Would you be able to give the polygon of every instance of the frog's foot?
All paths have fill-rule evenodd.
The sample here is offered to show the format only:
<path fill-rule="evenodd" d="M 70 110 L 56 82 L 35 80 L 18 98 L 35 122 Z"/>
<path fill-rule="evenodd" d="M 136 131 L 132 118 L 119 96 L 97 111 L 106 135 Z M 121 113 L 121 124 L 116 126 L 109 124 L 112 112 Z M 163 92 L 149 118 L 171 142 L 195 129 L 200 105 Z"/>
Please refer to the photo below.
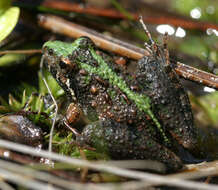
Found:
<path fill-rule="evenodd" d="M 118 159 L 149 159 L 158 161 L 164 163 L 169 171 L 175 171 L 179 169 L 183 166 L 182 162 L 179 157 L 167 148 L 160 144 L 154 140 L 147 134 L 145 130 L 138 131 L 136 127 L 127 126 L 127 125 L 119 123 L 109 120 L 101 120 L 94 123 L 87 125 L 84 129 L 81 136 L 77 139 L 80 141 L 83 141 L 91 146 L 96 148 L 97 151 L 102 152 L 108 154 L 111 158 Z"/>

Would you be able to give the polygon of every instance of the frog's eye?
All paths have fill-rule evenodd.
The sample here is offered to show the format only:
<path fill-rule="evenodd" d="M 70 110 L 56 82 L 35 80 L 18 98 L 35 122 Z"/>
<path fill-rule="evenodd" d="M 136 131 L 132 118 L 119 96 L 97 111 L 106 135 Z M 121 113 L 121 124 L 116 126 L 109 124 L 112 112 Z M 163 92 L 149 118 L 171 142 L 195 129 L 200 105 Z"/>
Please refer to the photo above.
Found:
<path fill-rule="evenodd" d="M 60 60 L 59 65 L 61 69 L 65 69 L 66 67 L 66 63 L 64 61 Z"/>
<path fill-rule="evenodd" d="M 71 68 L 71 69 L 75 67 L 75 64 L 72 62 L 71 62 L 69 58 L 66 58 L 62 57 L 59 62 L 59 65 L 61 69 Z"/>
<path fill-rule="evenodd" d="M 52 49 L 48 49 L 48 53 L 49 55 L 53 55 L 53 53 L 54 53 Z"/>

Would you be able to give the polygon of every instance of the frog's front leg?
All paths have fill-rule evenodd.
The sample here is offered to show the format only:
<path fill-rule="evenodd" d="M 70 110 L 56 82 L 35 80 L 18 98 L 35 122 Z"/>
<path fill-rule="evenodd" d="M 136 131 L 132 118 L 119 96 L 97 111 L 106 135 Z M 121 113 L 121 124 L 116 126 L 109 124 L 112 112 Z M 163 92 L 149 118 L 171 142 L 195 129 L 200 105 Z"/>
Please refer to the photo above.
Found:
<path fill-rule="evenodd" d="M 77 142 L 87 144 L 92 147 L 96 148 L 97 151 L 102 152 L 108 154 L 111 158 L 116 159 L 146 159 L 155 160 L 164 163 L 169 171 L 174 171 L 182 168 L 182 163 L 180 159 L 171 151 L 162 145 L 158 143 L 149 136 L 144 129 L 140 131 L 133 127 L 107 119 L 103 120 L 100 120 L 90 124 L 85 127 L 81 135 L 77 137 Z"/>
<path fill-rule="evenodd" d="M 66 126 L 75 136 L 79 136 L 82 134 L 80 134 L 82 130 L 81 126 L 84 126 L 91 122 L 90 121 L 87 117 L 86 117 L 78 104 L 74 102 L 75 103 L 70 103 L 67 107 L 66 113 L 62 119 L 62 125 Z M 75 127 L 72 127 L 73 126 Z"/>

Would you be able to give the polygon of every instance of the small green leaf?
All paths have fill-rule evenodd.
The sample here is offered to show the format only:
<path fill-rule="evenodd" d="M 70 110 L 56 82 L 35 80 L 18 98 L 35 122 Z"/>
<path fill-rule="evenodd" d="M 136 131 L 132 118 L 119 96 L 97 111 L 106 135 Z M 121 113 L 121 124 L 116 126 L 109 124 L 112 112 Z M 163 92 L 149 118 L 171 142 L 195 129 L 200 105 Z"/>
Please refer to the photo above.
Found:
<path fill-rule="evenodd" d="M 0 41 L 1 41 L 9 35 L 15 26 L 18 20 L 20 9 L 17 7 L 12 7 L 3 12 L 0 16 Z"/>
<path fill-rule="evenodd" d="M 8 67 L 18 64 L 23 61 L 25 60 L 26 56 L 27 55 L 21 54 L 13 54 L 9 53 L 11 54 L 7 54 L 0 57 L 0 67 Z M 1 35 L 1 30 L 0 32 L 0 37 Z"/>
<path fill-rule="evenodd" d="M 63 95 L 64 93 L 63 89 L 60 87 L 56 81 L 48 71 L 42 71 L 44 72 L 44 76 L 46 81 L 48 85 L 51 90 L 52 94 L 55 98 L 57 98 Z M 40 71 L 38 75 L 39 77 L 39 93 L 43 94 L 44 96 L 47 92 L 48 94 L 48 91 L 46 87 L 42 78 L 42 75 Z"/>
<path fill-rule="evenodd" d="M 13 106 L 13 109 L 18 111 L 18 109 L 19 111 L 21 107 L 21 103 L 17 100 L 10 94 L 9 95 L 9 104 L 12 108 Z"/>

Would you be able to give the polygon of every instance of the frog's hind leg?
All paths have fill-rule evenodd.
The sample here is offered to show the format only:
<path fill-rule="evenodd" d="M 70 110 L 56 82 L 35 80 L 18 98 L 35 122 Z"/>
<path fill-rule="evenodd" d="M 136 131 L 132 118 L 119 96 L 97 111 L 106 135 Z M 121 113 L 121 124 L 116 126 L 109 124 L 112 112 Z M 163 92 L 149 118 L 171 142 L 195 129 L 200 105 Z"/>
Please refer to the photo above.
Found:
<path fill-rule="evenodd" d="M 182 163 L 180 159 L 171 151 L 167 148 L 160 144 L 150 137 L 146 129 L 138 130 L 137 127 L 129 126 L 123 123 L 118 123 L 112 120 L 108 119 L 104 119 L 90 124 L 86 126 L 83 130 L 82 134 L 77 138 L 78 142 L 83 143 L 95 148 L 99 152 L 109 155 L 111 158 L 120 160 L 123 159 L 138 159 L 142 160 L 146 159 L 158 161 L 164 163 L 167 167 L 168 171 L 174 171 L 179 169 L 182 167 Z"/>

